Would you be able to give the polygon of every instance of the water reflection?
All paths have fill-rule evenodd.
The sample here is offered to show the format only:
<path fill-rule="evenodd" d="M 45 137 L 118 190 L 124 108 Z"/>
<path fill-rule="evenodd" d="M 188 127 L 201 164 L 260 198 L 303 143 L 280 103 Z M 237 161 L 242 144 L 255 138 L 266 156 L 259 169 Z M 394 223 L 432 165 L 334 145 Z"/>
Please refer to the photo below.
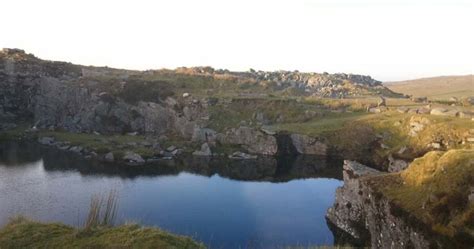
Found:
<path fill-rule="evenodd" d="M 22 144 L 13 143 L 0 145 L 0 225 L 5 223 L 11 215 L 20 214 L 46 221 L 59 221 L 74 225 L 80 225 L 86 214 L 91 195 L 115 189 L 120 193 L 119 208 L 119 222 L 134 221 L 147 225 L 157 225 L 169 231 L 193 236 L 214 248 L 272 248 L 286 245 L 329 244 L 333 243 L 333 236 L 326 224 L 324 216 L 327 209 L 333 203 L 335 188 L 341 185 L 339 164 L 319 158 L 300 157 L 296 158 L 265 158 L 253 161 L 234 161 L 196 158 L 190 157 L 175 161 L 168 161 L 146 166 L 127 166 L 87 161 L 76 155 L 40 147 L 34 144 Z"/>
<path fill-rule="evenodd" d="M 332 160 L 320 157 L 300 155 L 295 157 L 261 157 L 256 160 L 232 160 L 224 158 L 207 158 L 190 156 L 174 160 L 166 160 L 142 166 L 132 166 L 116 163 L 108 163 L 86 160 L 77 154 L 44 147 L 30 143 L 12 143 L 0 143 L 0 159 L 4 165 L 18 165 L 24 163 L 29 163 L 43 159 L 45 170 L 53 171 L 75 170 L 84 175 L 94 175 L 101 174 L 111 176 L 119 176 L 125 178 L 132 178 L 143 176 L 176 175 L 183 171 L 206 176 L 217 174 L 223 177 L 237 180 L 250 181 L 284 182 L 296 179 L 313 178 L 317 177 L 332 178 L 342 180 L 342 172 L 339 167 L 334 165 L 340 165 L 341 161 L 336 159 Z"/>

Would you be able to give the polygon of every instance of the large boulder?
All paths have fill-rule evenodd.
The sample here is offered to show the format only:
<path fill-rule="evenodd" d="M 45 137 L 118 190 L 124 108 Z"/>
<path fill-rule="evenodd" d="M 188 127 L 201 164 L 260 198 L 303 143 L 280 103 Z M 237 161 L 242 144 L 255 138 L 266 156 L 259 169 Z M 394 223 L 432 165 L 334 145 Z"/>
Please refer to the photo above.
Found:
<path fill-rule="evenodd" d="M 293 144 L 293 145 L 299 154 L 303 154 L 320 155 L 324 156 L 327 155 L 327 145 L 321 142 L 317 139 L 306 135 L 297 134 L 293 134 L 290 136 Z"/>
<path fill-rule="evenodd" d="M 134 164 L 141 164 L 145 163 L 145 161 L 139 154 L 129 151 L 127 151 L 123 157 L 123 160 L 129 163 Z"/>
<path fill-rule="evenodd" d="M 260 131 L 250 127 L 242 126 L 236 129 L 234 128 L 223 134 L 218 134 L 217 137 L 218 142 L 222 144 L 240 145 L 250 153 L 254 154 L 275 155 L 278 150 L 277 140 L 274 136 L 268 135 Z"/>
<path fill-rule="evenodd" d="M 430 113 L 432 115 L 446 115 L 447 109 L 443 108 L 433 108 Z"/>

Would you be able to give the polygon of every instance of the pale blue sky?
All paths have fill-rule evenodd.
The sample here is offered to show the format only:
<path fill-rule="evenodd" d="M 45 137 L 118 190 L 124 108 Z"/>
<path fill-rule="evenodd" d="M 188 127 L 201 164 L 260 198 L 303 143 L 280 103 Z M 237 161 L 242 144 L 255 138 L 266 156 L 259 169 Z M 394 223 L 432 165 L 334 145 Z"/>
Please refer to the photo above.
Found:
<path fill-rule="evenodd" d="M 74 63 L 135 69 L 169 68 L 204 65 L 235 70 L 247 70 L 251 68 L 266 70 L 287 70 L 341 72 L 367 74 L 381 80 L 393 80 L 442 75 L 472 74 L 474 66 L 473 46 L 474 14 L 473 1 L 373 0 L 354 1 L 344 0 L 199 0 L 172 0 L 167 1 L 127 0 L 105 1 L 89 0 L 73 1 L 51 0 L 24 0 L 6 1 L 0 0 L 1 14 L 0 47 L 18 47 L 45 59 L 70 61 Z"/>

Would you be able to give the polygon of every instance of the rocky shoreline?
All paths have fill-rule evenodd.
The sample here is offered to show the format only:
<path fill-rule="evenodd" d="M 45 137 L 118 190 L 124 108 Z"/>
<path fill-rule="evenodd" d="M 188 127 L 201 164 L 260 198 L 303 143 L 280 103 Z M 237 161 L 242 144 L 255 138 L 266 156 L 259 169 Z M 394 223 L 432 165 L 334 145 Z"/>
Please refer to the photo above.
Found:
<path fill-rule="evenodd" d="M 344 185 L 336 190 L 336 198 L 335 203 L 327 212 L 327 219 L 336 234 L 340 237 L 335 239 L 340 243 L 350 243 L 361 246 L 369 246 L 372 248 L 421 248 L 471 248 L 470 244 L 465 244 L 461 241 L 457 241 L 433 231 L 432 228 L 421 221 L 415 216 L 402 208 L 386 197 L 378 190 L 374 188 L 372 182 L 377 176 L 387 174 L 358 163 L 346 160 L 343 167 L 343 175 Z"/>
<path fill-rule="evenodd" d="M 317 140 L 304 135 L 292 134 L 290 140 L 286 141 L 288 144 L 281 142 L 277 144 L 278 135 L 264 135 L 247 127 L 242 127 L 236 130 L 236 135 L 231 135 L 217 140 L 220 141 L 226 139 L 224 144 L 228 144 L 242 146 L 246 152 L 231 150 L 225 153 L 217 153 L 211 151 L 218 148 L 216 143 L 206 142 L 202 144 L 200 148 L 190 153 L 190 148 L 186 147 L 179 147 L 172 145 L 164 148 L 157 139 L 151 138 L 144 138 L 139 141 L 129 142 L 122 144 L 114 144 L 109 141 L 106 136 L 102 136 L 95 134 L 95 140 L 111 150 L 106 152 L 101 148 L 97 150 L 76 144 L 70 141 L 57 139 L 53 136 L 41 136 L 30 132 L 29 137 L 38 137 L 37 142 L 43 145 L 53 147 L 60 150 L 73 152 L 82 156 L 87 159 L 92 158 L 107 162 L 123 162 L 130 165 L 140 165 L 148 163 L 153 163 L 159 160 L 170 160 L 184 156 L 191 155 L 201 157 L 207 157 L 226 158 L 236 160 L 246 160 L 257 159 L 258 157 L 293 156 L 300 155 L 327 156 L 327 146 Z M 142 147 L 153 152 L 144 156 L 132 150 L 138 147 Z M 113 153 L 114 148 L 121 149 L 120 153 Z M 284 151 L 279 146 L 287 147 L 292 149 Z M 127 135 L 133 139 L 135 135 Z M 88 134 L 82 134 L 87 138 Z M 210 145 L 208 144 L 212 144 L 212 150 Z"/>

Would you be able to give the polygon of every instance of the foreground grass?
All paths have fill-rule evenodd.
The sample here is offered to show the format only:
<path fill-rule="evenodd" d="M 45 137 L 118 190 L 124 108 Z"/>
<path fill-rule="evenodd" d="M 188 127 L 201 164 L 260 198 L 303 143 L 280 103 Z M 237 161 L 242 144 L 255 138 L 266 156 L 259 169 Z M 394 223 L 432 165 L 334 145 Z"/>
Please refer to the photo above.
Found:
<path fill-rule="evenodd" d="M 405 170 L 399 173 L 386 175 L 375 177 L 372 181 L 379 190 L 387 197 L 392 200 L 402 208 L 413 214 L 425 223 L 431 226 L 432 229 L 444 235 L 458 239 L 474 240 L 474 203 L 468 199 L 474 184 L 474 150 L 461 150 L 450 150 L 446 152 L 438 151 L 429 152 L 424 156 L 416 160 Z"/>
<path fill-rule="evenodd" d="M 79 229 L 58 223 L 40 223 L 19 217 L 14 219 L 2 229 L 0 231 L 0 248 L 4 249 L 29 248 L 99 248 L 103 249 L 130 248 L 190 249 L 202 249 L 206 248 L 202 243 L 198 243 L 188 237 L 175 235 L 168 233 L 157 228 L 148 228 L 137 225 L 123 225 L 115 227 L 97 227 L 89 229 Z M 277 247 L 275 248 L 296 249 L 349 249 L 354 247 L 346 246 L 317 246 L 301 247 L 297 246 L 295 247 Z"/>
<path fill-rule="evenodd" d="M 0 231 L 0 248 L 4 249 L 15 248 L 168 248 L 173 249 L 190 248 L 205 248 L 203 245 L 194 241 L 189 237 L 173 235 L 157 228 L 147 228 L 136 225 L 125 225 L 114 227 L 100 227 L 82 230 L 61 224 L 55 223 L 45 224 L 27 220 L 23 218 L 15 218 Z"/>

